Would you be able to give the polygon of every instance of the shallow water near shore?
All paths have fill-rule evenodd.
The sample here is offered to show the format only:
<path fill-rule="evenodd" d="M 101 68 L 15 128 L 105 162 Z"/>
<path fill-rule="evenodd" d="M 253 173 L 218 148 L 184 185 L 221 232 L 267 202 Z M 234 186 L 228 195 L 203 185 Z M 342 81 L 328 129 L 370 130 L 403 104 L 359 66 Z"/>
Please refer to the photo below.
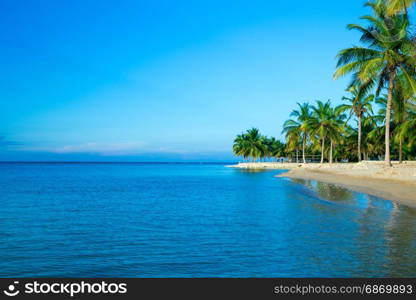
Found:
<path fill-rule="evenodd" d="M 298 180 L 273 177 L 284 170 L 255 171 L 227 168 L 222 164 L 166 164 L 2 163 L 0 167 L 0 277 L 412 277 L 416 276 L 416 209 L 328 184 L 307 180 Z"/>

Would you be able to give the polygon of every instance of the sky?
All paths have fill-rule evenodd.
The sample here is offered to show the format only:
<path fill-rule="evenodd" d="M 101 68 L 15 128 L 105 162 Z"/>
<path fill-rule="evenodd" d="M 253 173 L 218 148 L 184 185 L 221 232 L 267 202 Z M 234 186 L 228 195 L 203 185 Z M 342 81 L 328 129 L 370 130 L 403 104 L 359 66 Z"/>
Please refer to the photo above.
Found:
<path fill-rule="evenodd" d="M 67 1 L 41 0 L 31 1 L 1 0 L 0 5 L 0 161 L 229 161 L 234 159 L 231 150 L 234 137 L 249 128 L 256 127 L 264 134 L 282 139 L 282 125 L 298 102 L 310 102 L 329 99 L 338 104 L 350 79 L 333 80 L 337 51 L 358 44 L 358 34 L 346 30 L 346 24 L 360 22 L 359 17 L 369 13 L 362 0 L 346 1 L 323 0 L 319 1 L 247 0 L 207 1 L 81 0 Z"/>

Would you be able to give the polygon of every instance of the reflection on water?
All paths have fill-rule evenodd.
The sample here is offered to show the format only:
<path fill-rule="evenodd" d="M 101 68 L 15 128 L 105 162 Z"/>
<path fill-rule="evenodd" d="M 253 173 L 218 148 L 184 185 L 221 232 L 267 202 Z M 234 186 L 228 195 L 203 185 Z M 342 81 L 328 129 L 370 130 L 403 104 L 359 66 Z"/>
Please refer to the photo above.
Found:
<path fill-rule="evenodd" d="M 416 257 L 415 253 L 416 245 L 416 210 L 407 207 L 394 204 L 393 207 L 389 222 L 386 227 L 386 239 L 390 245 L 388 255 L 390 264 L 388 268 L 392 271 L 388 275 L 392 277 L 400 276 L 406 269 L 411 268 L 413 274 L 416 274 Z"/>
<path fill-rule="evenodd" d="M 335 203 L 340 203 L 359 208 L 355 222 L 357 225 L 357 236 L 349 242 L 360 246 L 354 252 L 356 259 L 357 273 L 352 276 L 362 276 L 360 269 L 365 269 L 375 277 L 396 277 L 407 276 L 412 277 L 416 276 L 416 209 L 398 203 L 398 202 L 381 199 L 377 197 L 352 191 L 342 187 L 322 182 L 312 180 L 296 179 L 292 179 L 292 182 L 303 185 L 317 198 Z M 376 267 L 381 261 L 384 261 L 382 268 Z M 322 209 L 324 208 L 311 203 L 316 208 Z"/>
<path fill-rule="evenodd" d="M 331 184 L 326 183 L 317 181 L 301 179 L 292 179 L 293 182 L 297 183 L 302 184 L 315 191 L 318 197 L 331 201 L 345 202 L 349 202 L 354 200 L 354 196 L 352 192 L 345 188 Z"/>

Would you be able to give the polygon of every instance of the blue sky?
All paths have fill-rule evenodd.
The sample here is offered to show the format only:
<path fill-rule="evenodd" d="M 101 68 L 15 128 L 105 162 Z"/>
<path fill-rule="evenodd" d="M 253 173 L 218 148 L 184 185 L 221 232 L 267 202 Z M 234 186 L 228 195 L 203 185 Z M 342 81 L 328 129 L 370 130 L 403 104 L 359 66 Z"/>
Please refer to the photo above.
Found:
<path fill-rule="evenodd" d="M 147 161 L 180 160 L 209 161 L 232 159 L 231 147 L 234 136 L 253 126 L 258 127 L 262 133 L 280 138 L 282 125 L 297 102 L 331 99 L 339 103 L 349 78 L 335 81 L 331 78 L 335 68 L 335 55 L 341 49 L 357 43 L 357 34 L 344 29 L 348 23 L 357 22 L 359 17 L 369 12 L 363 5 L 364 1 L 303 0 L 299 1 L 197 1 L 125 1 L 82 0 L 66 1 L 22 1 L 5 0 L 0 2 L 0 41 L 2 48 L 0 59 L 1 72 L 0 77 L 1 102 L 0 119 L 0 160 L 142 160 Z"/>

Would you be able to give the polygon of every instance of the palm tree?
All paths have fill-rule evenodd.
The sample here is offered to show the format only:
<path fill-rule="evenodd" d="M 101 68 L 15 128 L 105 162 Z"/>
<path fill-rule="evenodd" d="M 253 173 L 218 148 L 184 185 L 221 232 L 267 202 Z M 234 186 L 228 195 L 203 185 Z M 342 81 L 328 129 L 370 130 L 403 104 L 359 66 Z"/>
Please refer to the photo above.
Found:
<path fill-rule="evenodd" d="M 330 100 L 324 103 L 317 100 L 317 105 L 312 107 L 313 111 L 311 119 L 308 123 L 308 127 L 315 136 L 321 145 L 321 164 L 324 160 L 325 150 L 325 144 L 327 140 L 330 142 L 329 153 L 329 162 L 333 163 L 333 156 L 336 145 L 341 144 L 345 137 L 344 132 L 345 134 L 348 128 L 345 122 L 346 117 L 340 106 L 336 107 L 332 107 Z M 335 151 L 338 155 L 341 151 Z"/>
<path fill-rule="evenodd" d="M 296 161 L 298 164 L 299 160 L 298 152 L 299 150 L 299 146 L 301 138 L 301 131 L 300 127 L 292 126 L 288 126 L 283 129 L 283 133 L 285 133 L 286 141 L 286 150 L 289 152 L 296 151 Z"/>
<path fill-rule="evenodd" d="M 329 100 L 325 103 L 321 101 L 317 101 L 317 105 L 312 107 L 313 112 L 311 117 L 308 122 L 308 127 L 310 131 L 317 135 L 318 139 L 321 144 L 321 164 L 324 160 L 325 146 L 325 141 L 327 132 L 326 129 L 326 124 L 330 115 L 330 102 Z"/>
<path fill-rule="evenodd" d="M 243 158 L 252 158 L 254 161 L 267 155 L 267 148 L 264 142 L 264 137 L 262 136 L 257 128 L 252 128 L 245 133 L 238 135 L 234 141 L 233 147 L 233 151 L 235 155 L 239 156 L 243 156 Z"/>
<path fill-rule="evenodd" d="M 362 119 L 366 112 L 372 112 L 372 102 L 374 98 L 374 95 L 365 95 L 365 90 L 355 85 L 346 90 L 352 95 L 349 97 L 343 97 L 342 100 L 349 102 L 340 106 L 341 112 L 348 111 L 350 112 L 350 118 L 353 114 L 356 116 L 358 125 L 358 152 L 357 150 L 358 161 L 361 161 L 362 157 L 361 153 L 362 147 Z"/>
<path fill-rule="evenodd" d="M 245 158 L 246 160 L 247 156 L 246 147 L 245 134 L 240 134 L 239 136 L 238 134 L 234 141 L 233 146 L 233 153 L 237 156 L 242 156 L 244 160 Z"/>
<path fill-rule="evenodd" d="M 339 143 L 342 140 L 344 131 L 345 131 L 345 119 L 346 117 L 341 108 L 339 106 L 337 107 L 331 108 L 331 114 L 330 121 L 328 125 L 328 136 L 330 140 L 330 154 L 329 161 L 332 165 L 333 161 L 333 153 L 335 145 Z"/>
<path fill-rule="evenodd" d="M 415 92 L 416 90 L 416 82 L 414 78 L 416 61 L 415 56 L 415 46 L 408 33 L 409 25 L 407 14 L 398 14 L 390 16 L 386 15 L 386 8 L 384 4 L 375 4 L 373 1 L 366 4 L 373 9 L 374 16 L 364 16 L 362 19 L 369 21 L 371 25 L 366 28 L 359 25 L 353 24 L 348 25 L 348 28 L 357 30 L 362 33 L 361 42 L 367 44 L 367 47 L 353 47 L 339 51 L 337 67 L 334 77 L 338 78 L 349 73 L 353 73 L 353 84 L 360 84 L 366 91 L 377 85 L 377 96 L 383 88 L 387 86 L 388 92 L 388 97 L 385 121 L 386 130 L 385 135 L 385 161 L 387 165 L 391 166 L 390 153 L 390 124 L 393 94 L 394 89 L 397 76 L 401 73 Z"/>
<path fill-rule="evenodd" d="M 284 156 L 285 156 L 285 144 L 273 137 L 267 137 L 263 136 L 263 142 L 267 149 L 267 157 L 272 158 L 280 158 Z"/>
<path fill-rule="evenodd" d="M 406 85 L 407 81 L 402 77 L 404 76 L 399 76 L 397 79 L 395 88 L 393 92 L 392 111 L 391 122 L 391 126 L 393 129 L 391 133 L 394 142 L 397 142 L 399 145 L 399 162 L 402 163 L 403 161 L 403 143 L 406 138 L 409 134 L 407 127 L 403 125 L 413 119 L 411 113 L 414 106 L 414 94 L 411 88 Z M 387 103 L 386 97 L 378 97 L 377 102 L 381 107 L 379 111 L 380 116 L 385 114 Z"/>
<path fill-rule="evenodd" d="M 296 120 L 290 119 L 285 122 L 283 132 L 287 133 L 290 132 L 292 133 L 287 136 L 291 136 L 293 140 L 295 136 L 292 132 L 298 132 L 295 134 L 301 136 L 302 142 L 302 153 L 303 163 L 306 163 L 306 157 L 305 153 L 308 136 L 308 128 L 307 123 L 311 117 L 311 113 L 310 106 L 307 102 L 302 104 L 298 103 L 297 104 L 299 108 L 297 110 L 293 110 L 290 116 L 296 118 Z"/>

